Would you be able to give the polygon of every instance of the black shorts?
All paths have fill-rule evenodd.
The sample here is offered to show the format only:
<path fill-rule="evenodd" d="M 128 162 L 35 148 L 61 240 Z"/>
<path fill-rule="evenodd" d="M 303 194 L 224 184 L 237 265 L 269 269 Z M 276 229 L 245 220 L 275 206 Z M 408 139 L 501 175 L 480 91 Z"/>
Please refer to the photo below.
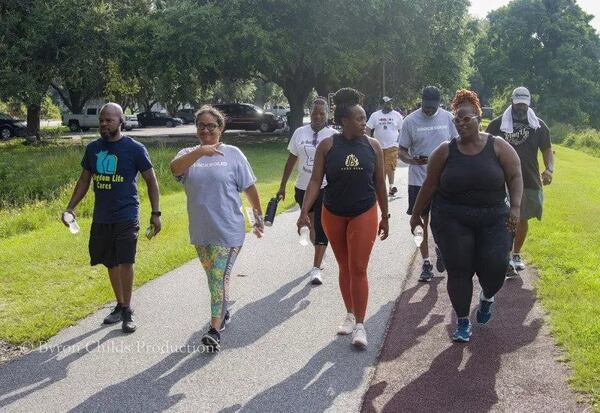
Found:
<path fill-rule="evenodd" d="M 100 223 L 92 223 L 89 244 L 90 261 L 92 266 L 102 264 L 108 268 L 112 268 L 121 264 L 135 264 L 136 249 L 139 229 L 139 221 L 130 221 L 132 222 L 106 224 Z"/>
<path fill-rule="evenodd" d="M 421 186 L 409 185 L 408 188 L 408 204 L 409 202 L 407 213 L 408 215 L 412 215 L 412 211 L 418 194 L 421 188 Z M 430 202 L 423 210 L 421 214 L 421 216 L 425 216 L 429 215 L 431 204 Z"/>
<path fill-rule="evenodd" d="M 323 229 L 321 221 L 321 216 L 323 201 L 324 193 L 324 189 L 321 189 L 318 197 L 309 212 L 311 213 L 314 212 L 314 217 L 315 245 L 328 245 L 328 239 Z M 302 190 L 298 188 L 295 188 L 295 200 L 301 207 L 303 202 L 304 196 L 306 191 Z"/>

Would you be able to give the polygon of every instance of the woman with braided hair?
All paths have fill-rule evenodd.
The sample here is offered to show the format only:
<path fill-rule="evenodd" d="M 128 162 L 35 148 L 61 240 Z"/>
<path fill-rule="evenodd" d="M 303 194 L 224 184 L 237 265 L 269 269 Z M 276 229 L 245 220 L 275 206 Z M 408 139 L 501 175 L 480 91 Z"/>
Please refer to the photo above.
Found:
<path fill-rule="evenodd" d="M 452 338 L 458 342 L 469 342 L 471 334 L 469 315 L 473 287 L 472 276 L 477 274 L 482 290 L 476 315 L 477 323 L 485 324 L 491 319 L 494 297 L 503 285 L 514 234 L 519 218 L 523 183 L 519 158 L 515 150 L 504 140 L 480 131 L 481 107 L 476 93 L 466 90 L 458 90 L 453 100 L 452 109 L 459 137 L 443 143 L 434 151 L 429 159 L 427 177 L 417 197 L 410 221 L 411 230 L 422 224 L 421 211 L 432 199 L 431 226 L 435 240 L 441 251 L 448 274 L 448 292 L 457 317 L 457 328 Z M 508 187 L 508 205 L 506 187 Z"/>
<path fill-rule="evenodd" d="M 305 194 L 300 217 L 297 222 L 298 228 L 311 225 L 309 211 L 318 197 L 324 175 L 327 181 L 321 214 L 322 224 L 339 266 L 339 284 L 347 314 L 344 321 L 338 330 L 338 334 L 347 335 L 352 333 L 352 344 L 360 348 L 367 347 L 367 338 L 363 323 L 365 316 L 368 298 L 367 268 L 371 251 L 378 233 L 382 240 L 388 237 L 388 205 L 387 192 L 384 177 L 383 152 L 377 140 L 366 136 L 366 114 L 361 105 L 362 93 L 350 88 L 344 88 L 335 93 L 334 99 L 335 107 L 334 118 L 337 125 L 342 125 L 342 132 L 324 139 L 317 147 L 312 174 Z M 378 223 L 378 203 L 382 216 Z"/>

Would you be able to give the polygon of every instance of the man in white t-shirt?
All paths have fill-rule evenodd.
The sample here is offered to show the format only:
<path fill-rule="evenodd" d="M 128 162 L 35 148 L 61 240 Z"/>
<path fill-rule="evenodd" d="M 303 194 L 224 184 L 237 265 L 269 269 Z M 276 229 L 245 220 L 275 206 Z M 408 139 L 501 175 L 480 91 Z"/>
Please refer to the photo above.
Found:
<path fill-rule="evenodd" d="M 457 131 L 452 120 L 454 115 L 440 107 L 441 97 L 440 90 L 432 85 L 423 89 L 421 108 L 408 115 L 404 120 L 399 143 L 399 156 L 401 160 L 409 165 L 408 189 L 409 205 L 407 213 L 411 215 L 416 198 L 427 174 L 427 164 L 429 155 L 442 143 L 458 136 Z M 430 262 L 428 240 L 429 205 L 423 211 L 423 220 L 425 225 L 423 242 L 421 243 L 420 250 L 423 259 L 422 272 L 419 281 L 430 281 L 433 276 L 433 266 Z M 436 269 L 442 273 L 445 269 L 439 250 L 436 246 Z"/>
<path fill-rule="evenodd" d="M 297 161 L 298 163 L 298 174 L 295 186 L 295 200 L 301 206 L 311 177 L 315 154 L 317 145 L 324 139 L 338 132 L 334 129 L 327 126 L 328 104 L 326 98 L 318 97 L 313 101 L 310 114 L 311 123 L 296 129 L 291 138 L 288 146 L 289 156 L 285 166 L 279 190 L 276 196 L 280 199 L 285 199 L 287 182 Z M 311 224 L 310 235 L 315 249 L 314 253 L 313 268 L 309 271 L 311 284 L 316 285 L 322 284 L 322 262 L 328 244 L 328 240 L 321 224 L 321 210 L 326 182 L 324 179 L 319 196 L 310 212 L 310 218 Z"/>
<path fill-rule="evenodd" d="M 398 190 L 394 185 L 394 179 L 398 156 L 399 136 L 403 121 L 402 115 L 393 109 L 392 105 L 393 99 L 385 95 L 382 99 L 383 105 L 382 109 L 373 113 L 369 118 L 367 125 L 367 136 L 373 134 L 374 138 L 378 140 L 383 150 L 384 156 L 384 167 L 390 187 L 389 196 L 394 196 Z"/>

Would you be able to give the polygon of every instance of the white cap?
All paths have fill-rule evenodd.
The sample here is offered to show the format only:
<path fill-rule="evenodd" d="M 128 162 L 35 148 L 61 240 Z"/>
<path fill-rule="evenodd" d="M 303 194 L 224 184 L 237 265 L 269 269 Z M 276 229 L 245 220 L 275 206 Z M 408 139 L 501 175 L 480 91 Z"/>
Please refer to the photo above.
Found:
<path fill-rule="evenodd" d="M 383 96 L 382 101 L 385 103 L 391 102 L 393 99 L 387 96 Z"/>
<path fill-rule="evenodd" d="M 512 103 L 516 104 L 523 103 L 527 105 L 528 106 L 530 106 L 531 102 L 531 97 L 530 93 L 528 89 L 522 86 L 520 87 L 515 88 L 512 94 Z"/>

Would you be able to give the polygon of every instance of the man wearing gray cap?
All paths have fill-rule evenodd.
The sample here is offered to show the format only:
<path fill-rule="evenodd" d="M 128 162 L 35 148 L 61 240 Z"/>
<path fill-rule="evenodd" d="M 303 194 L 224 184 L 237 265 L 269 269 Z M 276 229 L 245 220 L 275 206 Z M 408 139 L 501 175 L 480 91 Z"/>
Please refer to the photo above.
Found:
<path fill-rule="evenodd" d="M 418 194 L 427 174 L 427 165 L 430 154 L 442 143 L 458 136 L 458 132 L 453 122 L 453 115 L 440 107 L 441 99 L 441 92 L 436 86 L 426 86 L 422 92 L 422 101 L 421 108 L 408 115 L 404 120 L 400 136 L 399 149 L 399 156 L 401 160 L 409 165 L 408 184 L 409 205 L 407 213 L 412 216 L 412 210 Z M 420 246 L 420 251 L 423 259 L 422 270 L 419 281 L 428 282 L 433 278 L 433 266 L 430 262 L 428 239 L 429 205 L 422 211 L 422 217 L 424 224 L 424 238 Z M 436 246 L 436 268 L 440 273 L 445 270 L 442 258 Z"/>
<path fill-rule="evenodd" d="M 517 227 L 513 247 L 513 255 L 507 273 L 507 277 L 513 277 L 518 275 L 517 271 L 523 270 L 525 266 L 521 257 L 521 251 L 528 232 L 528 220 L 534 217 L 541 221 L 543 206 L 543 185 L 548 185 L 552 182 L 554 162 L 549 130 L 547 126 L 535 113 L 531 108 L 531 96 L 528 89 L 521 86 L 513 90 L 512 97 L 512 104 L 506 110 L 502 116 L 496 118 L 488 125 L 486 132 L 503 138 L 512 145 L 517 152 L 521 161 L 524 189 L 521 204 L 520 222 Z M 540 175 L 538 159 L 538 149 L 542 153 L 545 169 Z"/>

